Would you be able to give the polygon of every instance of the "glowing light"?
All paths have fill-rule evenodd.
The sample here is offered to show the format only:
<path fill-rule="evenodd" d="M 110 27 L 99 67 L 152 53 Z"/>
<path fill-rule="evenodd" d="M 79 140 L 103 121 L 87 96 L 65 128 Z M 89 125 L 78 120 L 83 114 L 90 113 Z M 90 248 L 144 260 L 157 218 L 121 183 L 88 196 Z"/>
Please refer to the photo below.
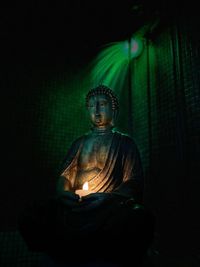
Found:
<path fill-rule="evenodd" d="M 93 61 L 90 66 L 91 70 L 91 79 L 94 84 L 102 83 L 109 86 L 113 88 L 118 88 L 116 89 L 120 91 L 120 87 L 121 89 L 124 85 L 128 69 L 129 61 L 129 46 L 127 41 L 122 41 L 124 42 L 118 42 L 107 44 Z"/>
<path fill-rule="evenodd" d="M 143 51 L 144 47 L 144 40 L 142 36 L 138 34 L 134 34 L 130 39 L 118 42 L 113 42 L 105 45 L 102 49 L 90 64 L 87 69 L 90 74 L 89 80 L 91 84 L 97 85 L 98 84 L 104 84 L 114 89 L 117 95 L 120 95 L 122 91 L 127 85 L 127 77 L 130 77 L 132 71 L 130 67 L 134 59 L 139 57 Z"/>
<path fill-rule="evenodd" d="M 139 46 L 137 42 L 134 40 L 133 40 L 131 48 L 131 52 L 133 52 L 133 53 L 137 52 Z"/>
<path fill-rule="evenodd" d="M 87 180 L 83 185 L 82 189 L 84 190 L 88 190 L 89 188 Z"/>
<path fill-rule="evenodd" d="M 141 38 L 137 37 L 133 37 L 132 39 L 131 37 L 130 44 L 130 54 L 131 58 L 135 58 L 139 56 L 140 56 L 141 52 L 142 54 L 143 48 L 143 40 Z"/>

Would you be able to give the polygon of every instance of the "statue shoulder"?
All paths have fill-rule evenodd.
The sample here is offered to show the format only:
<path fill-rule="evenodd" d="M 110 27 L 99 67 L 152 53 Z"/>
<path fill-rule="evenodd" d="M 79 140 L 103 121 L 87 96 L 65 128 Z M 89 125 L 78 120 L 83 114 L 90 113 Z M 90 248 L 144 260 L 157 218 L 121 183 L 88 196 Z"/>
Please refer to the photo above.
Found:
<path fill-rule="evenodd" d="M 83 142 L 86 136 L 87 135 L 82 135 L 80 136 L 75 139 L 74 140 L 73 142 L 72 140 L 71 147 L 76 148 L 78 149 L 79 147 Z"/>
<path fill-rule="evenodd" d="M 87 132 L 79 136 L 75 139 L 73 140 L 75 141 L 72 141 L 70 148 L 77 150 L 79 149 L 81 145 L 85 142 L 85 140 L 91 136 L 91 131 L 90 131 L 88 132 Z"/>
<path fill-rule="evenodd" d="M 75 139 L 75 140 L 71 142 L 71 144 L 68 149 L 65 156 L 60 165 L 58 172 L 60 173 L 72 162 L 76 155 L 80 147 L 83 142 L 85 136 L 83 135 L 79 137 Z"/>
<path fill-rule="evenodd" d="M 139 150 L 137 143 L 134 138 L 129 135 L 130 134 L 120 132 L 116 132 L 116 136 L 118 136 L 118 140 L 120 144 L 121 151 L 124 151 L 126 153 L 133 153 L 135 154 L 140 153 Z"/>
<path fill-rule="evenodd" d="M 132 145 L 130 144 L 136 145 L 136 143 L 134 139 L 135 138 L 132 138 L 129 134 L 117 131 L 115 131 L 116 136 L 120 137 L 123 143 L 129 144 Z"/>

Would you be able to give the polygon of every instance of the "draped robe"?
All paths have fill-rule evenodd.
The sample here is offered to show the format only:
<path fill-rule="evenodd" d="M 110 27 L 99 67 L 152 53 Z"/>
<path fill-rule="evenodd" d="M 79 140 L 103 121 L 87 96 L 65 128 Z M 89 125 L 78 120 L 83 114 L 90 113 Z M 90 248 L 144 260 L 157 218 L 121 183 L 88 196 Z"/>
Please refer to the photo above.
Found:
<path fill-rule="evenodd" d="M 89 186 L 90 190 L 94 193 L 99 192 L 110 192 L 118 194 L 126 197 L 130 197 L 134 198 L 136 202 L 142 202 L 144 181 L 143 180 L 143 172 L 142 168 L 141 161 L 138 149 L 133 139 L 126 135 L 118 132 L 114 132 L 106 161 L 103 169 L 94 177 L 88 181 Z M 78 159 L 86 138 L 86 134 L 77 139 L 72 145 L 69 150 L 62 166 L 61 175 L 65 177 L 71 181 L 72 187 L 75 183 L 78 163 Z"/>
<path fill-rule="evenodd" d="M 139 152 L 134 140 L 128 136 L 114 131 L 107 158 L 103 169 L 94 177 L 89 181 L 89 187 L 95 194 L 76 205 L 75 210 L 65 202 L 61 202 L 60 199 L 54 198 L 47 201 L 47 202 L 34 205 L 27 210 L 23 215 L 19 224 L 19 230 L 31 251 L 45 251 L 53 257 L 66 262 L 78 260 L 82 261 L 86 254 L 86 260 L 98 258 L 109 259 L 123 262 L 134 254 L 134 260 L 145 253 L 153 237 L 153 229 L 154 223 L 151 215 L 143 209 L 135 209 L 120 200 L 124 199 L 125 201 L 132 199 L 137 203 L 142 203 L 143 193 L 143 174 Z M 79 156 L 87 134 L 73 142 L 63 162 L 60 174 L 68 179 L 74 186 L 76 177 Z M 98 205 L 94 204 L 100 201 L 97 196 L 101 195 L 116 196 L 106 198 Z M 134 239 L 132 246 L 126 245 Z M 127 244 L 127 238 L 130 239 Z"/>

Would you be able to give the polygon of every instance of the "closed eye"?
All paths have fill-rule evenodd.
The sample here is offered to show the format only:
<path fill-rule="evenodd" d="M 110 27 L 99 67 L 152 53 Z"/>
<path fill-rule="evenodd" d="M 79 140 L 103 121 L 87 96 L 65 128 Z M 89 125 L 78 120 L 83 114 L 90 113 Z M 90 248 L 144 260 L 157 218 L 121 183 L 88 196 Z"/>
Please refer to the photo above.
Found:
<path fill-rule="evenodd" d="M 100 106 L 106 106 L 107 105 L 107 101 L 102 101 L 101 103 L 100 101 Z"/>
<path fill-rule="evenodd" d="M 91 108 L 95 106 L 94 104 L 89 104 L 88 107 Z"/>

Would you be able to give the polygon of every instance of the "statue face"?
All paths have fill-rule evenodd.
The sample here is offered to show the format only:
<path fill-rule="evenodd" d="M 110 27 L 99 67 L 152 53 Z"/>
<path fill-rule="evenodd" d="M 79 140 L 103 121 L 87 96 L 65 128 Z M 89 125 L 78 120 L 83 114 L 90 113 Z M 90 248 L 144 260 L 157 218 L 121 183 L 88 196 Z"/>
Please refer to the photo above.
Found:
<path fill-rule="evenodd" d="M 88 109 L 90 118 L 93 125 L 97 127 L 103 127 L 111 125 L 111 122 L 113 118 L 113 113 L 111 101 L 109 97 L 105 95 L 98 95 L 90 97 L 88 105 Z"/>

